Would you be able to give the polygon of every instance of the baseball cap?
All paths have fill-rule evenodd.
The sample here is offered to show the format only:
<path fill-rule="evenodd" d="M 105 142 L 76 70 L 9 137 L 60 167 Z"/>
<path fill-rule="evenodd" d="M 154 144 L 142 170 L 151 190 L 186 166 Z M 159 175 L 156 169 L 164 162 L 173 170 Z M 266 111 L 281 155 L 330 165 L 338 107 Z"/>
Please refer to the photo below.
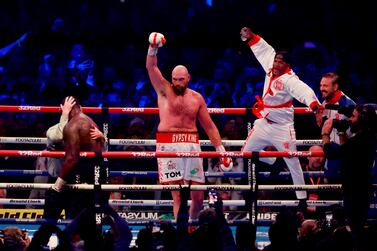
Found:
<path fill-rule="evenodd" d="M 288 51 L 282 50 L 283 51 L 278 51 L 275 56 L 275 57 L 279 55 L 281 55 L 282 58 L 284 62 L 290 65 L 291 65 L 292 59 L 290 53 Z"/>

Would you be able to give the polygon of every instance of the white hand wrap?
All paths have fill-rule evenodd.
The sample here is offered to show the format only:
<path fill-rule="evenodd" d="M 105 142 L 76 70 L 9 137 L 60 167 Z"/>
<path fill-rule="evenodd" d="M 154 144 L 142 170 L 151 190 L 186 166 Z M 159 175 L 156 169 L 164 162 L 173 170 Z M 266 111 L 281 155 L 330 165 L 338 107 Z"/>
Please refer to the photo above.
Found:
<path fill-rule="evenodd" d="M 232 170 L 233 164 L 232 158 L 228 157 L 221 157 L 220 160 L 220 169 L 225 172 Z M 220 145 L 216 147 L 216 151 L 219 152 L 226 152 L 225 147 L 222 145 Z"/>
<path fill-rule="evenodd" d="M 158 48 L 156 47 L 149 46 L 148 53 L 149 56 L 153 56 L 157 55 L 158 51 Z"/>
<path fill-rule="evenodd" d="M 63 178 L 58 177 L 56 181 L 52 187 L 52 189 L 53 189 L 58 192 L 61 192 L 64 187 L 66 183 L 67 182 L 62 179 Z"/>
<path fill-rule="evenodd" d="M 216 152 L 226 152 L 225 147 L 222 145 L 218 145 L 220 146 L 214 147 L 216 148 Z"/>

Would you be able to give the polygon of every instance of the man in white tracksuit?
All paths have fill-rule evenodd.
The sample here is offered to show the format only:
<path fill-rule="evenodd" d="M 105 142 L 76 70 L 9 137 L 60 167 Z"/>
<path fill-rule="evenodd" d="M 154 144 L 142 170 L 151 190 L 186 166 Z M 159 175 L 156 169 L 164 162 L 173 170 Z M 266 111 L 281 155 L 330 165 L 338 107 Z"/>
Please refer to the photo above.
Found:
<path fill-rule="evenodd" d="M 286 51 L 277 52 L 262 38 L 252 32 L 250 28 L 244 26 L 240 33 L 242 40 L 247 42 L 250 48 L 265 71 L 266 75 L 262 98 L 256 97 L 258 101 L 253 108 L 253 112 L 258 118 L 254 123 L 253 128 L 250 132 L 242 148 L 242 151 L 261 151 L 267 146 L 272 145 L 279 151 L 296 151 L 296 139 L 294 125 L 294 108 L 292 104 L 293 98 L 308 106 L 315 112 L 319 111 L 320 104 L 313 90 L 296 76 L 289 64 L 289 56 Z M 294 185 L 304 185 L 305 183 L 302 170 L 298 158 L 284 158 L 285 161 L 290 171 Z M 296 191 L 296 195 L 300 202 L 300 206 L 305 205 L 307 196 L 306 191 Z M 275 160 L 275 158 L 263 158 L 260 160 L 272 164 Z"/>

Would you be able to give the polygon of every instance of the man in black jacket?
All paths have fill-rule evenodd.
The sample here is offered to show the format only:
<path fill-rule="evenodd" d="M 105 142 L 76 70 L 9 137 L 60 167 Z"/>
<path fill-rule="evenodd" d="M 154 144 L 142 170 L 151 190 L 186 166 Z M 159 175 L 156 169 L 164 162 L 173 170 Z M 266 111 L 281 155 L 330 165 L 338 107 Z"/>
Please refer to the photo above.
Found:
<path fill-rule="evenodd" d="M 361 243 L 362 231 L 367 219 L 372 189 L 371 170 L 375 160 L 377 140 L 376 141 L 377 121 L 377 116 L 374 107 L 363 105 L 357 105 L 348 121 L 350 122 L 350 129 L 353 134 L 351 137 L 347 138 L 345 131 L 338 132 L 340 139 L 340 145 L 330 144 L 330 140 L 329 136 L 332 130 L 334 123 L 333 119 L 328 119 L 324 124 L 322 131 L 322 139 L 324 146 L 325 157 L 329 159 L 341 159 L 343 164 L 341 170 L 344 207 L 347 219 L 353 235 L 356 247 L 362 250 Z"/>

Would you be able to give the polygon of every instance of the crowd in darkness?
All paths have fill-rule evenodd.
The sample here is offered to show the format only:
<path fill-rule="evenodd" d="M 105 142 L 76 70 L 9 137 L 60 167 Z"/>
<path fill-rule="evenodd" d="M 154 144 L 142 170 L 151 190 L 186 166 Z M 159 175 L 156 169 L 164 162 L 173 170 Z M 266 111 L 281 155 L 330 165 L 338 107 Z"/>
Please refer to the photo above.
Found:
<path fill-rule="evenodd" d="M 84 107 L 157 107 L 157 96 L 149 80 L 145 65 L 149 34 L 154 31 L 164 33 L 167 43 L 159 53 L 159 64 L 164 76 L 169 76 L 173 67 L 179 64 L 187 65 L 192 77 L 189 87 L 202 94 L 208 107 L 251 107 L 255 101 L 255 96 L 262 93 L 265 73 L 247 46 L 240 41 L 239 31 L 242 26 L 249 26 L 257 33 L 261 33 L 277 50 L 286 49 L 291 53 L 293 68 L 297 75 L 315 91 L 320 101 L 319 84 L 322 74 L 329 72 L 338 72 L 342 79 L 341 89 L 358 104 L 377 103 L 376 74 L 376 60 L 377 26 L 372 22 L 374 15 L 373 9 L 364 5 L 332 0 L 308 1 L 190 0 L 113 0 L 101 1 L 79 0 L 34 0 L 0 1 L 0 105 L 45 106 L 58 106 L 66 95 L 75 95 Z M 45 137 L 48 128 L 58 122 L 60 113 L 24 113 L 0 112 L 0 137 Z M 155 139 L 158 115 L 122 115 L 111 115 L 108 137 L 113 139 L 130 138 Z M 213 115 L 213 119 L 224 139 L 245 140 L 248 119 L 241 116 Z M 319 138 L 320 132 L 312 115 L 298 115 L 295 119 L 297 139 L 308 139 Z M 0 169 L 35 169 L 35 158 L 0 157 Z M 145 170 L 157 170 L 155 160 L 140 163 L 130 158 L 127 163 L 110 160 L 111 168 L 123 171 L 125 166 L 133 170 L 136 165 Z M 0 149 L 44 149 L 45 145 L 5 144 L 0 142 Z M 154 151 L 153 147 L 143 146 L 117 146 L 109 150 Z M 156 183 L 154 179 L 132 178 L 116 182 L 130 184 Z M 29 197 L 29 191 L 8 191 L 7 197 Z M 13 182 L 32 182 L 32 178 L 14 177 Z M 98 122 L 102 121 L 100 115 L 91 115 Z M 201 137 L 205 140 L 205 133 L 201 132 Z"/>
<path fill-rule="evenodd" d="M 334 1 L 319 1 L 304 5 L 299 1 L 276 2 L 272 1 L 203 1 L 195 0 L 175 1 L 171 0 L 129 1 L 90 1 L 86 0 L 30 1 L 1 1 L 0 15 L 0 105 L 35 105 L 58 106 L 64 96 L 75 94 L 84 106 L 121 107 L 157 107 L 155 93 L 149 81 L 145 67 L 145 60 L 148 34 L 153 31 L 163 32 L 168 42 L 159 55 L 163 74 L 169 77 L 173 66 L 179 64 L 187 65 L 192 76 L 190 87 L 203 95 L 208 107 L 251 107 L 263 87 L 264 73 L 250 51 L 240 40 L 238 32 L 241 27 L 246 25 L 254 27 L 277 49 L 288 49 L 292 55 L 294 69 L 298 76 L 318 93 L 321 74 L 331 71 L 337 71 L 343 79 L 342 90 L 358 103 L 376 103 L 376 96 L 374 50 L 370 50 L 377 40 L 376 28 L 369 21 L 370 9 Z M 0 117 L 1 136 L 27 136 L 44 137 L 51 120 L 57 121 L 59 114 L 1 112 Z M 114 115 L 111 119 L 109 138 L 132 137 L 127 130 L 133 117 L 128 115 Z M 158 116 L 145 116 L 144 124 L 146 132 L 141 136 L 153 139 Z M 306 123 L 296 123 L 298 138 L 319 136 L 319 132 L 299 127 Z M 221 132 L 229 118 L 216 115 L 214 119 Z M 366 25 L 370 25 L 367 33 L 362 33 Z"/>
<path fill-rule="evenodd" d="M 375 30 L 371 26 L 370 33 L 361 35 L 357 26 L 364 25 L 368 10 L 362 10 L 356 7 L 324 1 L 312 6 L 305 7 L 295 1 L 282 4 L 269 1 L 157 1 L 104 1 L 97 3 L 90 1 L 2 1 L 1 6 L 0 46 L 5 47 L 25 35 L 24 40 L 7 53 L 0 53 L 0 103 L 4 105 L 58 105 L 65 94 L 75 93 L 85 106 L 156 107 L 156 97 L 147 77 L 145 67 L 145 46 L 149 32 L 156 31 L 164 33 L 168 42 L 161 55 L 162 69 L 169 76 L 173 65 L 180 64 L 187 65 L 192 75 L 191 88 L 199 91 L 205 98 L 208 107 L 250 107 L 254 102 L 254 96 L 260 93 L 264 74 L 256 61 L 250 60 L 251 54 L 248 48 L 239 41 L 238 29 L 245 25 L 255 25 L 276 48 L 288 48 L 293 55 L 295 72 L 317 92 L 320 76 L 325 72 L 338 71 L 345 80 L 343 90 L 359 103 L 375 102 L 375 91 L 371 46 L 376 40 Z M 28 128 L 36 126 L 43 117 L 28 118 Z"/>
<path fill-rule="evenodd" d="M 168 77 L 174 65 L 181 64 L 187 65 L 192 76 L 190 87 L 203 95 L 208 107 L 251 107 L 263 87 L 264 73 L 245 44 L 241 43 L 238 32 L 243 25 L 254 27 L 277 49 L 287 49 L 291 52 L 293 60 L 292 64 L 297 75 L 317 92 L 319 98 L 319 82 L 322 74 L 331 71 L 337 71 L 343 79 L 342 90 L 358 103 L 376 103 L 376 96 L 374 50 L 370 49 L 377 39 L 376 28 L 369 23 L 369 9 L 332 1 L 321 1 L 305 5 L 298 1 L 279 2 L 269 1 L 204 1 L 194 0 L 176 1 L 172 0 L 128 1 L 72 1 L 26 1 L 1 1 L 0 17 L 0 105 L 31 105 L 58 106 L 65 95 L 76 95 L 84 106 L 121 107 L 157 107 L 155 93 L 149 81 L 145 67 L 147 40 L 149 33 L 155 31 L 162 32 L 167 38 L 166 46 L 160 53 L 160 68 Z M 25 136 L 44 137 L 46 129 L 59 119 L 59 114 L 1 112 L 0 117 L 1 136 Z M 111 115 L 109 138 L 136 137 L 130 128 L 131 115 Z M 319 136 L 319 131 L 306 126 L 308 117 L 297 116 L 297 138 L 314 138 Z M 144 116 L 143 134 L 138 133 L 137 137 L 154 138 L 157 116 Z M 245 121 L 236 117 L 215 115 L 213 118 L 221 133 L 226 123 L 232 119 L 237 121 L 237 128 Z M 25 148 L 25 145 L 2 145 L 2 148 Z M 371 26 L 366 34 L 361 32 L 367 24 Z M 247 136 L 243 131 L 239 139 L 243 139 Z"/>

